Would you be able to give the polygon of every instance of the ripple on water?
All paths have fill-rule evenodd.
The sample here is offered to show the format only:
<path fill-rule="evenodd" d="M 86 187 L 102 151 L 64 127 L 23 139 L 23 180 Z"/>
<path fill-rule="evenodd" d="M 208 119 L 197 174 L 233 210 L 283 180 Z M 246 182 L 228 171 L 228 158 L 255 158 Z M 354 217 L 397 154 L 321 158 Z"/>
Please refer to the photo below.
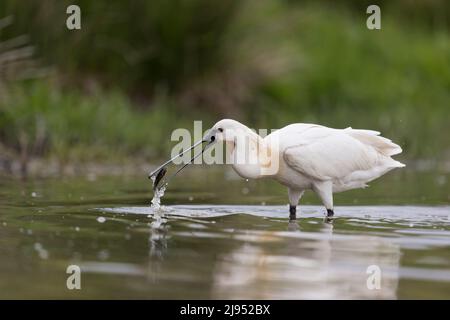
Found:
<path fill-rule="evenodd" d="M 172 206 L 160 206 L 156 215 L 152 207 L 121 207 L 96 209 L 108 213 L 125 215 L 135 215 L 153 219 L 150 230 L 141 227 L 141 232 L 150 232 L 151 256 L 163 260 L 168 251 L 173 254 L 178 247 L 172 247 L 167 238 L 176 239 L 178 245 L 187 244 L 178 254 L 184 254 L 183 265 L 191 263 L 191 267 L 183 267 L 185 281 L 194 281 L 208 264 L 198 264 L 198 259 L 215 258 L 212 272 L 208 281 L 210 297 L 219 299 L 238 298 L 293 298 L 297 299 L 326 298 L 334 299 L 367 298 L 397 298 L 400 281 L 430 281 L 444 285 L 450 281 L 450 270 L 446 267 L 449 257 L 445 253 L 450 244 L 449 215 L 450 207 L 390 206 L 348 206 L 335 208 L 336 218 L 330 223 L 325 223 L 323 208 L 319 206 L 301 206 L 300 218 L 289 224 L 287 206 L 176 205 Z M 367 268 L 372 265 L 380 267 L 383 275 L 382 290 L 367 290 Z M 178 274 L 162 272 L 161 277 L 173 282 Z M 100 272 L 109 265 L 102 264 L 92 267 L 90 272 Z M 122 272 L 114 264 L 109 272 Z M 163 229 L 164 224 L 170 224 L 170 229 Z M 157 217 L 162 211 L 164 220 Z M 154 222 L 161 223 L 155 228 Z M 196 261 L 189 262 L 190 257 Z"/>
<path fill-rule="evenodd" d="M 450 224 L 450 206 L 425 207 L 419 206 L 340 206 L 335 209 L 336 218 L 344 218 L 348 221 L 361 222 L 369 222 L 372 224 L 378 224 L 396 222 L 400 222 L 406 225 L 421 223 L 441 223 Z M 146 206 L 99 208 L 97 210 L 115 213 L 155 215 L 155 209 L 159 209 L 163 214 L 191 217 L 204 217 L 204 218 L 225 216 L 235 214 L 245 214 L 263 217 L 276 218 L 287 218 L 287 206 L 249 205 L 174 205 L 169 207 L 163 206 L 158 206 L 157 208 Z M 324 211 L 321 206 L 300 206 L 299 218 L 324 217 Z"/>

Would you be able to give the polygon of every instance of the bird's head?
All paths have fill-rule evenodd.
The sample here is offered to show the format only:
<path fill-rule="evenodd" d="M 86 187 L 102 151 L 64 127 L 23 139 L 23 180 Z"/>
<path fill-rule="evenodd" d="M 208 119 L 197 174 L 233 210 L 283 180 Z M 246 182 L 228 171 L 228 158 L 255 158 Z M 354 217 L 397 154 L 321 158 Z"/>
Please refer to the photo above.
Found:
<path fill-rule="evenodd" d="M 207 132 L 203 138 L 203 142 L 212 143 L 219 141 L 228 142 L 235 142 L 236 138 L 240 136 L 243 130 L 250 130 L 246 126 L 242 124 L 237 121 L 230 119 L 224 119 L 219 121 Z"/>

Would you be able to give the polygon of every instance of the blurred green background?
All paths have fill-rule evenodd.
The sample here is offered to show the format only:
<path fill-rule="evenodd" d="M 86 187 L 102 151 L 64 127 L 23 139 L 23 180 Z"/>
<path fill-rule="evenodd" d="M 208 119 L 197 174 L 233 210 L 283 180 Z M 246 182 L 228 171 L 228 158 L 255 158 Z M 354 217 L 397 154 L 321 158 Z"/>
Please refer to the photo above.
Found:
<path fill-rule="evenodd" d="M 222 117 L 234 118 L 254 128 L 278 128 L 294 122 L 312 122 L 339 128 L 350 126 L 377 130 L 401 145 L 405 153 L 398 158 L 408 162 L 426 159 L 447 164 L 450 159 L 450 34 L 450 2 L 442 0 L 365 1 L 187 0 L 117 1 L 1 0 L 0 5 L 0 171 L 12 172 L 16 162 L 25 175 L 32 160 L 53 161 L 59 164 L 91 162 L 104 163 L 137 160 L 153 162 L 167 157 L 174 142 L 169 141 L 171 132 L 178 127 L 193 128 L 192 120 L 204 120 L 204 130 Z M 366 8 L 370 3 L 381 6 L 381 30 L 368 30 Z M 81 30 L 68 30 L 66 9 L 72 3 L 81 7 Z"/>

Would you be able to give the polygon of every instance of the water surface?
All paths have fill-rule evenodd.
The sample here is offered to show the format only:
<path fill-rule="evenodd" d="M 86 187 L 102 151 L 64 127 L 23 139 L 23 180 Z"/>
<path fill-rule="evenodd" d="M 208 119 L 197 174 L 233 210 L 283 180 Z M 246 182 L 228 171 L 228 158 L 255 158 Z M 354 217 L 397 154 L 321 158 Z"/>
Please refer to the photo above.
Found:
<path fill-rule="evenodd" d="M 327 299 L 374 298 L 393 299 L 416 298 L 450 298 L 450 217 L 448 172 L 395 172 L 373 183 L 370 188 L 336 195 L 336 218 L 331 221 L 324 220 L 324 211 L 314 194 L 307 194 L 299 210 L 299 220 L 289 223 L 286 190 L 275 183 L 268 181 L 247 181 L 239 179 L 228 170 L 190 169 L 168 187 L 163 199 L 162 218 L 157 220 L 149 206 L 152 195 L 150 182 L 144 176 L 86 177 L 21 181 L 4 177 L 0 181 L 0 298 L 112 298 L 299 299 Z M 66 267 L 72 263 L 81 267 L 81 290 L 68 290 L 66 286 Z M 376 266 L 381 272 L 380 289 L 369 290 L 367 283 L 369 266 Z"/>

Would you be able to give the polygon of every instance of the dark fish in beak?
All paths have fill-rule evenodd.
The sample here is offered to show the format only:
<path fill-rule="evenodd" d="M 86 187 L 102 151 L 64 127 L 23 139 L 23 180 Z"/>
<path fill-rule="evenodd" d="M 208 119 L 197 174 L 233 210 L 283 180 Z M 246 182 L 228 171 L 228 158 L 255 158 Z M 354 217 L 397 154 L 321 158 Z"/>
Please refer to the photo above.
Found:
<path fill-rule="evenodd" d="M 166 174 L 167 173 L 167 169 L 166 167 L 162 167 L 157 173 L 155 178 L 153 182 L 153 190 L 155 191 L 157 188 L 159 184 L 159 183 Z"/>

